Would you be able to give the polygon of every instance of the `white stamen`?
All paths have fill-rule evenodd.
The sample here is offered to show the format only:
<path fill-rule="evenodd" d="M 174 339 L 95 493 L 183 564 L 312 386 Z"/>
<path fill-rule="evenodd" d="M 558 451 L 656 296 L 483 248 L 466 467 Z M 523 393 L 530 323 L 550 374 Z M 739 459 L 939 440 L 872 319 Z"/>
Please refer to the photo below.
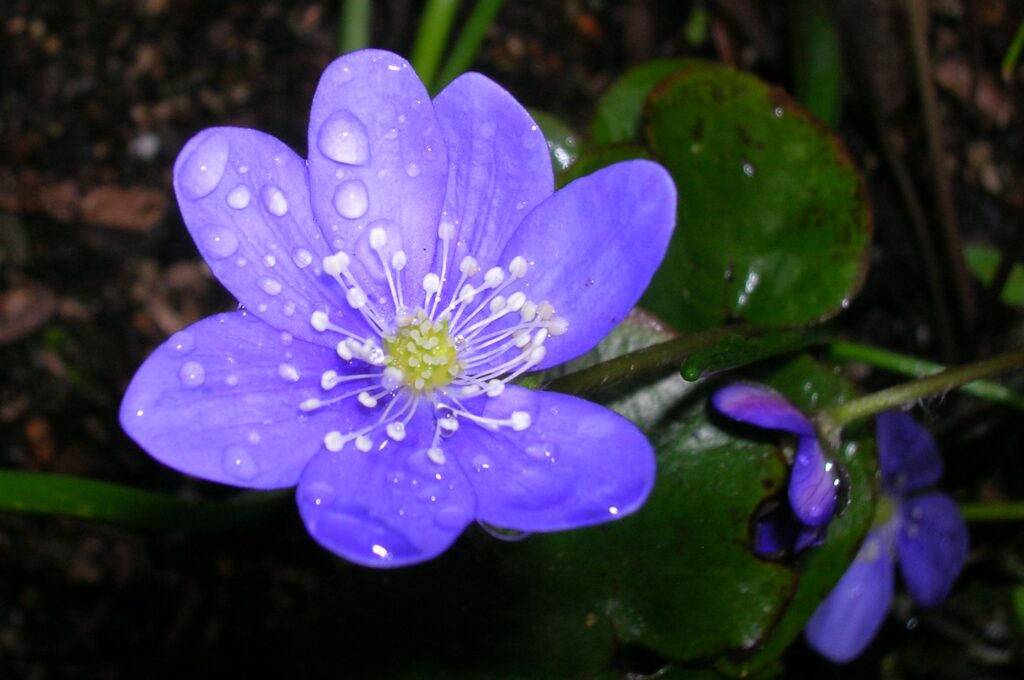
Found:
<path fill-rule="evenodd" d="M 531 417 L 528 412 L 520 411 L 513 411 L 510 416 L 509 423 L 513 430 L 518 431 L 524 430 L 530 427 L 532 423 Z"/>
<path fill-rule="evenodd" d="M 342 435 L 339 431 L 330 431 L 324 438 L 324 445 L 329 451 L 336 452 L 340 451 L 343 447 L 345 441 Z"/>
<path fill-rule="evenodd" d="M 442 240 L 450 240 L 454 235 L 455 229 L 455 225 L 451 223 L 442 221 L 438 227 L 438 237 Z"/>
<path fill-rule="evenodd" d="M 394 390 L 403 384 L 404 376 L 403 372 L 395 366 L 389 366 L 383 371 L 381 379 L 381 385 L 386 389 L 390 391 Z"/>
<path fill-rule="evenodd" d="M 336 352 L 340 358 L 346 361 L 352 360 L 353 354 L 349 345 L 350 338 L 339 342 L 336 347 Z"/>
<path fill-rule="evenodd" d="M 346 298 L 349 305 L 354 309 L 361 309 L 367 302 L 367 296 L 360 288 L 350 288 L 346 294 Z"/>
<path fill-rule="evenodd" d="M 314 398 L 310 398 L 300 403 L 300 410 L 305 412 L 309 412 L 317 409 L 321 407 L 322 403 L 320 399 Z"/>
<path fill-rule="evenodd" d="M 499 267 L 493 267 L 485 273 L 484 279 L 487 286 L 492 288 L 496 287 L 502 283 L 505 277 L 504 271 Z"/>
<path fill-rule="evenodd" d="M 333 255 L 324 257 L 323 262 L 323 269 L 325 273 L 331 276 L 338 276 L 347 269 L 350 262 L 349 256 L 344 251 L 339 251 Z"/>
<path fill-rule="evenodd" d="M 391 422 L 386 427 L 386 432 L 389 438 L 397 442 L 402 441 L 406 435 L 404 423 L 399 422 Z"/>
<path fill-rule="evenodd" d="M 442 449 L 438 447 L 432 447 L 427 449 L 426 455 L 430 461 L 436 464 L 441 465 L 446 462 L 446 458 Z"/>
<path fill-rule="evenodd" d="M 355 440 L 355 445 L 358 450 L 362 452 L 369 452 L 372 447 L 372 440 L 368 437 L 364 435 L 358 435 Z"/>
<path fill-rule="evenodd" d="M 328 328 L 329 322 L 329 318 L 327 314 L 321 310 L 317 310 L 312 313 L 310 320 L 311 325 L 317 332 L 323 332 Z"/>
<path fill-rule="evenodd" d="M 520 317 L 523 322 L 528 323 L 532 322 L 535 319 L 537 310 L 537 305 L 530 301 L 525 301 L 520 312 Z"/>
<path fill-rule="evenodd" d="M 378 250 L 384 247 L 387 242 L 387 236 L 385 230 L 380 227 L 376 227 L 371 229 L 369 238 L 371 249 Z"/>
<path fill-rule="evenodd" d="M 507 300 L 507 307 L 512 312 L 519 312 L 524 306 L 527 300 L 525 293 L 518 291 L 509 296 Z"/>
<path fill-rule="evenodd" d="M 488 382 L 487 385 L 486 393 L 488 397 L 496 397 L 503 393 L 506 384 L 500 380 L 495 379 Z"/>
<path fill-rule="evenodd" d="M 461 261 L 459 269 L 462 274 L 467 277 L 471 277 L 479 271 L 479 267 L 476 259 L 471 256 L 465 256 Z"/>
<path fill-rule="evenodd" d="M 336 371 L 332 370 L 328 370 L 323 373 L 321 377 L 321 387 L 325 390 L 329 390 L 336 386 L 338 382 L 338 375 Z"/>
<path fill-rule="evenodd" d="M 536 347 L 540 347 L 544 343 L 548 336 L 548 332 L 547 328 L 542 328 L 533 335 L 532 344 Z"/>
<path fill-rule="evenodd" d="M 513 278 L 518 279 L 524 276 L 528 267 L 526 260 L 521 256 L 515 256 L 510 264 L 508 268 Z"/>
<path fill-rule="evenodd" d="M 365 391 L 361 391 L 358 396 L 358 401 L 364 406 L 368 408 L 372 408 L 377 406 L 378 400 L 371 395 Z"/>
<path fill-rule="evenodd" d="M 537 317 L 544 321 L 550 320 L 554 313 L 554 309 L 550 302 L 544 301 L 539 304 L 536 309 Z"/>
<path fill-rule="evenodd" d="M 503 296 L 499 295 L 492 299 L 490 303 L 489 308 L 492 313 L 496 313 L 502 311 L 506 306 L 506 300 Z"/>
<path fill-rule="evenodd" d="M 547 327 L 552 336 L 559 336 L 567 332 L 569 325 L 568 320 L 562 317 L 554 317 L 549 323 Z"/>
<path fill-rule="evenodd" d="M 392 267 L 397 271 L 403 270 L 407 264 L 407 257 L 404 250 L 397 250 L 392 257 Z"/>
<path fill-rule="evenodd" d="M 440 280 L 437 274 L 429 273 L 424 276 L 422 286 L 424 291 L 429 295 L 437 292 L 440 287 Z"/>

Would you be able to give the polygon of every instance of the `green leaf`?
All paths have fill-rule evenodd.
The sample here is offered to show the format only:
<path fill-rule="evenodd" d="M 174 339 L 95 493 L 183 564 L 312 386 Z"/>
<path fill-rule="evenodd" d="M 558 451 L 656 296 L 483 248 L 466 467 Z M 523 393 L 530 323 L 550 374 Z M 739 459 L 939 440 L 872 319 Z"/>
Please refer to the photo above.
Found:
<path fill-rule="evenodd" d="M 751 337 L 736 334 L 727 336 L 708 349 L 696 351 L 685 360 L 681 368 L 682 376 L 689 381 L 694 381 L 713 373 L 745 366 L 781 355 L 793 353 L 822 342 L 821 338 L 803 330 L 785 329 Z"/>
<path fill-rule="evenodd" d="M 989 286 L 993 281 L 1002 256 L 1000 252 L 992 247 L 980 245 L 972 245 L 965 249 L 966 264 L 984 285 Z M 1001 299 L 1006 305 L 1024 306 L 1024 267 L 1015 263 L 1001 293 Z"/>
<path fill-rule="evenodd" d="M 649 61 L 633 68 L 616 81 L 598 102 L 592 123 L 591 138 L 593 145 L 598 146 L 624 142 L 638 142 L 641 137 L 641 119 L 646 97 L 654 89 L 657 84 L 672 74 L 684 69 L 699 67 L 707 63 L 697 59 L 664 59 Z"/>
<path fill-rule="evenodd" d="M 842 68 L 839 35 L 825 2 L 821 0 L 793 0 L 788 5 L 790 16 L 793 78 L 795 96 L 810 111 L 832 129 L 837 124 L 842 103 Z"/>
<path fill-rule="evenodd" d="M 681 331 L 701 330 L 740 318 L 763 326 L 806 323 L 826 318 L 846 305 L 865 277 L 871 220 L 863 182 L 838 139 L 827 132 L 787 95 L 752 76 L 721 66 L 707 66 L 674 75 L 650 95 L 647 110 L 647 130 L 651 147 L 673 175 L 679 195 L 678 224 L 665 261 L 644 298 L 643 305 Z"/>
<path fill-rule="evenodd" d="M 561 173 L 570 167 L 578 158 L 582 149 L 579 137 L 571 127 L 553 115 L 536 109 L 530 109 L 529 114 L 540 127 L 546 139 L 550 153 L 555 173 Z"/>

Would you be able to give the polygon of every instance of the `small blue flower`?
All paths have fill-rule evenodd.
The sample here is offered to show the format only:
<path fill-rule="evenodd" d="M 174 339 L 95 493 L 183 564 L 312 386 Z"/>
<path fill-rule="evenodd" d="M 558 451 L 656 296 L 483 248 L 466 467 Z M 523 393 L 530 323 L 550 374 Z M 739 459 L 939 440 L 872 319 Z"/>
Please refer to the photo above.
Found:
<path fill-rule="evenodd" d="M 820 604 L 805 628 L 805 636 L 811 647 L 834 662 L 847 662 L 859 655 L 875 635 L 888 612 L 894 589 L 894 562 L 898 561 L 904 582 L 916 602 L 926 606 L 938 605 L 948 595 L 965 562 L 968 548 L 967 528 L 954 502 L 945 494 L 937 492 L 910 495 L 937 482 L 942 474 L 942 462 L 935 443 L 929 432 L 903 413 L 887 412 L 877 416 L 877 438 L 883 495 L 879 508 L 880 517 L 866 538 L 853 563 L 827 598 Z"/>
<path fill-rule="evenodd" d="M 512 385 L 523 373 L 560 364 L 593 348 L 633 307 L 663 258 L 675 221 L 675 190 L 667 171 L 650 161 L 629 161 L 605 168 L 556 192 L 545 138 L 529 115 L 506 91 L 478 73 L 460 76 L 432 101 L 406 60 L 387 52 L 368 50 L 345 55 L 325 69 L 313 101 L 307 161 L 261 131 L 218 127 L 200 132 L 183 149 L 174 167 L 175 192 L 186 224 L 209 267 L 246 309 L 205 319 L 171 337 L 140 367 L 125 396 L 120 414 L 124 430 L 155 458 L 185 473 L 238 486 L 263 489 L 297 486 L 298 508 L 311 535 L 329 549 L 361 565 L 398 566 L 426 560 L 443 552 L 472 520 L 522 532 L 561 530 L 623 517 L 643 504 L 654 482 L 653 448 L 634 425 L 603 407 L 569 396 Z"/>
<path fill-rule="evenodd" d="M 762 554 L 776 552 L 785 544 L 795 543 L 797 551 L 812 543 L 835 513 L 839 478 L 833 462 L 827 459 L 822 450 L 813 424 L 794 406 L 778 393 L 762 385 L 737 383 L 718 390 L 712 397 L 712 403 L 718 411 L 734 420 L 761 428 L 789 433 L 797 437 L 797 447 L 788 488 L 789 505 L 798 522 L 789 527 L 786 522 L 772 522 L 762 523 L 761 529 L 755 537 L 755 550 Z"/>

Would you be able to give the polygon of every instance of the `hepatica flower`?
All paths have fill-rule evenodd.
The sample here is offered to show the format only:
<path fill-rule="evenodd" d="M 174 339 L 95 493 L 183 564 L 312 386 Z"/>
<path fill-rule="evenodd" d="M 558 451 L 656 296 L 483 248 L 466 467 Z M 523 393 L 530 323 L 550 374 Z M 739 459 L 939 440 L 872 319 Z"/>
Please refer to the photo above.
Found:
<path fill-rule="evenodd" d="M 967 528 L 952 499 L 940 492 L 915 493 L 938 482 L 942 472 L 942 462 L 931 434 L 904 413 L 888 412 L 877 416 L 877 441 L 883 493 L 876 515 L 875 527 L 868 534 L 853 563 L 830 594 L 819 606 L 805 628 L 805 636 L 809 644 L 824 656 L 835 662 L 847 662 L 858 656 L 872 639 L 884 620 L 893 596 L 895 573 L 894 562 L 898 561 L 904 582 L 915 601 L 926 606 L 938 605 L 948 595 L 965 561 L 968 548 Z"/>
<path fill-rule="evenodd" d="M 174 335 L 141 366 L 124 398 L 120 417 L 125 430 L 153 456 L 178 470 L 210 480 L 262 490 L 296 485 L 300 514 L 315 540 L 348 559 L 365 565 L 397 566 L 429 559 L 446 549 L 472 520 L 521 531 L 561 530 L 618 518 L 640 507 L 654 483 L 654 457 L 649 443 L 632 424 L 610 411 L 574 397 L 522 388 L 512 382 L 524 373 L 565 362 L 594 347 L 633 307 L 663 257 L 674 224 L 675 191 L 667 172 L 649 161 L 630 161 L 605 168 L 554 193 L 552 171 L 544 137 L 525 110 L 503 89 L 479 74 L 462 75 L 432 101 L 408 64 L 397 55 L 368 49 L 339 58 L 324 72 L 313 101 L 306 161 L 273 137 L 249 129 L 217 128 L 202 131 L 186 144 L 174 167 L 175 188 L 185 223 L 215 275 L 243 305 L 245 310 L 207 318 Z"/>

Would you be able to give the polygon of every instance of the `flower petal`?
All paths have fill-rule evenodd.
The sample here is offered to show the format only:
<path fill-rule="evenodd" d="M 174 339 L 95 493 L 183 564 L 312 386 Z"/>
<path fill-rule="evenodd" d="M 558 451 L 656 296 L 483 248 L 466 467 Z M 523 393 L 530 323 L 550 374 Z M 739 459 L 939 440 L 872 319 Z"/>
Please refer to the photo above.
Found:
<path fill-rule="evenodd" d="M 184 146 L 174 166 L 174 185 L 183 218 L 200 251 L 219 280 L 251 312 L 274 327 L 307 341 L 330 345 L 331 339 L 317 333 L 310 325 L 311 313 L 317 308 L 332 312 L 335 322 L 363 336 L 366 331 L 362 319 L 344 304 L 344 296 L 331 279 L 321 275 L 321 261 L 329 251 L 311 213 L 305 163 L 281 141 L 258 131 L 238 128 L 214 128 L 201 131 Z M 331 300 L 341 301 L 328 309 Z"/>
<path fill-rule="evenodd" d="M 798 446 L 788 488 L 788 495 L 793 511 L 802 522 L 811 526 L 821 526 L 830 521 L 835 511 L 838 487 L 838 477 L 834 463 L 826 459 L 816 437 L 801 437 L 798 442 Z"/>
<path fill-rule="evenodd" d="M 826 527 L 822 526 L 813 527 L 802 523 L 796 518 L 788 504 L 784 505 L 779 504 L 754 521 L 752 543 L 753 552 L 760 557 L 779 560 L 791 557 L 813 546 L 818 545 L 825 539 Z"/>
<path fill-rule="evenodd" d="M 732 419 L 747 424 L 766 429 L 779 430 L 807 437 L 815 437 L 814 427 L 805 415 L 780 394 L 762 385 L 741 383 L 734 383 L 715 392 L 711 400 L 717 410 Z"/>
<path fill-rule="evenodd" d="M 324 434 L 345 416 L 343 408 L 305 414 L 298 406 L 304 399 L 321 396 L 320 377 L 324 369 L 339 363 L 334 352 L 322 346 L 295 340 L 244 311 L 209 317 L 173 335 L 146 360 L 134 377 L 121 404 L 120 419 L 124 430 L 154 458 L 180 471 L 209 480 L 251 488 L 278 488 L 294 485 L 307 461 L 321 446 Z"/>
<path fill-rule="evenodd" d="M 396 54 L 377 50 L 364 50 L 348 54 L 332 62 L 323 73 L 313 100 L 309 132 L 309 166 L 313 211 L 332 249 L 346 251 L 353 257 L 352 272 L 381 316 L 388 320 L 395 314 L 391 303 L 379 304 L 379 299 L 392 300 L 389 287 L 376 252 L 370 248 L 369 236 L 374 226 L 383 228 L 388 239 L 383 251 L 388 260 L 401 248 L 408 259 L 399 284 L 408 293 L 422 294 L 421 281 L 432 265 L 448 170 L 445 142 L 426 89 L 408 63 Z"/>
<path fill-rule="evenodd" d="M 574 181 L 537 206 L 515 232 L 499 259 L 504 264 L 521 255 L 530 266 L 524 278 L 508 289 L 508 294 L 522 289 L 531 301 L 552 303 L 556 315 L 568 320 L 568 332 L 547 342 L 546 358 L 536 367 L 543 368 L 560 364 L 589 350 L 623 320 L 642 294 L 663 258 L 675 224 L 676 192 L 670 176 L 660 165 L 646 160 L 621 162 Z M 515 355 L 514 351 L 495 361 L 500 363 Z"/>
<path fill-rule="evenodd" d="M 520 432 L 504 426 L 494 432 L 464 421 L 448 445 L 462 467 L 477 495 L 477 518 L 501 528 L 525 531 L 553 531 L 589 525 L 623 517 L 641 506 L 654 484 L 655 461 L 651 445 L 632 423 L 604 407 L 570 396 L 510 386 L 497 398 L 479 397 L 486 402 L 480 415 L 486 418 L 507 419 L 514 410 L 529 413 L 532 425 Z"/>
<path fill-rule="evenodd" d="M 406 427 L 406 438 L 400 442 L 386 440 L 374 450 L 363 453 L 350 444 L 338 452 L 323 451 L 310 462 L 300 481 L 297 493 L 299 509 L 309 532 L 320 544 L 348 560 L 367 566 L 394 567 L 409 565 L 435 557 L 450 546 L 474 517 L 474 495 L 460 467 L 451 460 L 438 464 L 426 454 L 434 432 L 434 419 L 427 408 L 422 408 Z"/>
<path fill-rule="evenodd" d="M 891 493 L 897 496 L 936 484 L 942 475 L 943 463 L 936 444 L 930 432 L 905 413 L 894 411 L 880 413 L 876 418 L 876 425 L 879 460 L 884 483 Z"/>
<path fill-rule="evenodd" d="M 934 492 L 904 501 L 900 507 L 899 531 L 896 542 L 901 572 L 909 590 L 916 601 L 925 606 L 936 606 L 949 594 L 965 562 L 968 550 L 968 535 L 967 528 L 954 502 L 945 494 Z"/>
<path fill-rule="evenodd" d="M 476 73 L 467 73 L 454 80 L 434 99 L 434 107 L 446 140 L 450 164 L 443 220 L 454 225 L 453 252 L 448 255 L 447 272 L 455 271 L 455 276 L 447 276 L 448 284 L 443 300 L 450 299 L 459 281 L 458 266 L 464 256 L 470 255 L 476 258 L 484 271 L 495 265 L 507 266 L 509 262 L 499 262 L 499 256 L 517 226 L 530 211 L 553 192 L 553 175 L 551 162 L 544 135 L 524 108 L 506 91 L 488 78 Z M 440 273 L 442 253 L 437 252 L 434 270 Z"/>
<path fill-rule="evenodd" d="M 891 555 L 884 531 L 871 531 L 854 561 L 833 590 L 818 607 L 805 627 L 805 637 L 810 646 L 833 662 L 843 663 L 853 660 L 865 649 L 880 627 L 888 611 L 893 595 L 894 572 Z"/>

